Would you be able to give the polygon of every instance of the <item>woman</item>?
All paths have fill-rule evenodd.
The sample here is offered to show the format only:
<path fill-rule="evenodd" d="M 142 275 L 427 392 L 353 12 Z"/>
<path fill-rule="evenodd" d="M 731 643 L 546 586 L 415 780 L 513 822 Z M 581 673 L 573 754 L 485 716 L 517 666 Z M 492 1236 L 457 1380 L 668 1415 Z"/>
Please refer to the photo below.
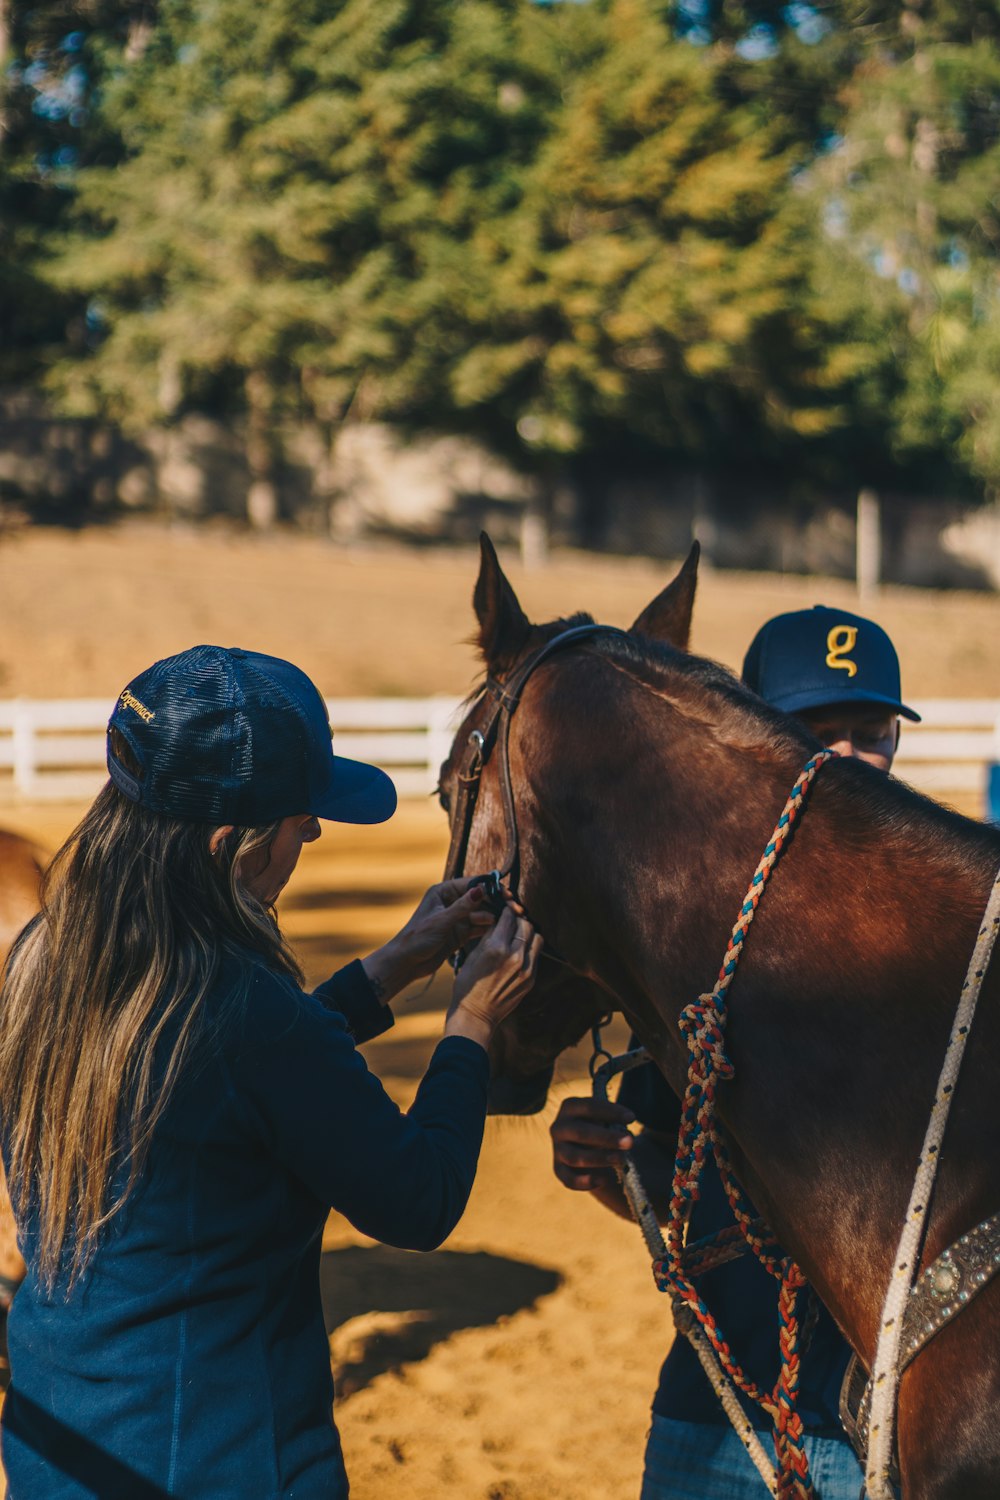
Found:
<path fill-rule="evenodd" d="M 541 940 L 509 909 L 495 924 L 466 880 L 432 888 L 395 939 L 308 994 L 270 908 L 323 819 L 361 823 L 386 820 L 396 807 L 393 784 L 376 768 L 334 756 L 324 703 L 309 679 L 287 662 L 250 652 L 201 646 L 154 665 L 124 690 L 109 721 L 109 782 L 53 863 L 39 918 L 14 951 L 0 993 L 0 1108 L 5 1162 L 29 1273 L 9 1318 L 12 1382 L 2 1418 L 10 1500 L 279 1496 L 339 1500 L 349 1488 L 331 1414 L 332 1384 L 317 1280 L 323 1222 L 333 1206 L 366 1234 L 404 1248 L 433 1249 L 458 1222 L 472 1185 L 484 1122 L 492 1030 L 530 988 Z M 384 1005 L 399 989 L 479 937 L 457 979 L 441 1040 L 408 1114 L 397 1111 L 354 1047 L 392 1024 Z"/>

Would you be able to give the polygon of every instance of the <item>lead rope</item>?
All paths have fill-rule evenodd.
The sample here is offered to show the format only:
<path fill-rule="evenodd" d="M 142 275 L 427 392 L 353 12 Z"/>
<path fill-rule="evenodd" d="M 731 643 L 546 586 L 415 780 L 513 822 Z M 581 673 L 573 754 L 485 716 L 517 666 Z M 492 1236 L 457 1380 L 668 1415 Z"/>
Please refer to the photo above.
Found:
<path fill-rule="evenodd" d="M 688 1339 L 722 1408 L 771 1494 L 777 1495 L 777 1480 L 775 1470 L 756 1431 L 740 1404 L 736 1389 L 721 1367 L 708 1340 L 680 1303 L 674 1302 L 675 1325 Z M 645 1243 L 654 1265 L 665 1258 L 667 1251 L 659 1225 L 634 1162 L 628 1157 L 614 1168 L 633 1215 L 642 1232 Z M 650 1058 L 645 1048 L 639 1048 L 614 1059 L 601 1045 L 600 1026 L 606 1019 L 593 1028 L 594 1052 L 591 1063 L 594 1096 L 606 1101 L 608 1085 L 612 1076 L 649 1062 Z M 598 1057 L 608 1059 L 603 1065 L 597 1066 Z"/>
<path fill-rule="evenodd" d="M 869 1500 L 895 1500 L 890 1474 L 894 1448 L 895 1421 L 899 1379 L 899 1356 L 904 1309 L 917 1273 L 926 1220 L 951 1103 L 982 984 L 1000 927 L 1000 874 L 998 870 L 973 951 L 952 1028 L 883 1309 L 873 1368 L 869 1439 L 865 1483 Z"/>
<path fill-rule="evenodd" d="M 775 1239 L 750 1212 L 748 1202 L 736 1182 L 715 1122 L 716 1082 L 733 1077 L 733 1068 L 724 1051 L 728 993 L 754 916 L 769 879 L 786 846 L 817 772 L 835 753 L 824 749 L 808 761 L 794 784 L 753 878 L 731 935 L 715 988 L 684 1009 L 678 1022 L 688 1048 L 688 1074 L 681 1115 L 666 1239 L 662 1236 L 632 1163 L 623 1166 L 623 1187 L 648 1245 L 655 1230 L 654 1273 L 659 1289 L 671 1291 L 676 1325 L 689 1339 L 724 1408 L 771 1493 L 786 1500 L 815 1500 L 797 1407 L 801 1336 L 797 1304 L 806 1277 L 790 1257 L 778 1257 L 769 1250 Z M 708 1148 L 713 1152 L 739 1231 L 760 1262 L 778 1280 L 780 1375 L 772 1393 L 761 1391 L 736 1362 L 711 1313 L 694 1286 L 693 1279 L 710 1265 L 713 1242 L 699 1242 L 691 1251 L 710 1252 L 707 1265 L 703 1255 L 696 1268 L 685 1258 L 685 1240 L 692 1207 L 700 1195 L 700 1178 Z M 735 1385 L 772 1418 L 777 1463 L 772 1467 L 738 1401 Z M 599 1073 L 608 1075 L 635 1064 L 624 1059 L 611 1059 L 593 1074 L 596 1088 Z"/>
<path fill-rule="evenodd" d="M 796 1301 L 806 1279 L 791 1257 L 775 1257 L 754 1224 L 746 1200 L 734 1178 L 716 1123 L 715 1107 L 718 1082 L 733 1076 L 733 1068 L 725 1053 L 728 993 L 751 925 L 771 875 L 785 848 L 818 771 L 834 756 L 825 749 L 806 762 L 791 791 L 752 880 L 731 935 L 715 988 L 684 1009 L 678 1022 L 688 1046 L 688 1081 L 683 1100 L 666 1241 L 667 1255 L 656 1268 L 657 1279 L 690 1309 L 730 1379 L 769 1415 L 773 1423 L 776 1458 L 776 1496 L 814 1500 L 798 1405 L 801 1330 Z M 710 1312 L 699 1295 L 684 1264 L 684 1241 L 693 1203 L 700 1197 L 700 1177 L 708 1150 L 714 1154 L 732 1210 L 748 1244 L 762 1265 L 779 1281 L 779 1378 L 772 1392 L 763 1392 L 736 1363 Z"/>

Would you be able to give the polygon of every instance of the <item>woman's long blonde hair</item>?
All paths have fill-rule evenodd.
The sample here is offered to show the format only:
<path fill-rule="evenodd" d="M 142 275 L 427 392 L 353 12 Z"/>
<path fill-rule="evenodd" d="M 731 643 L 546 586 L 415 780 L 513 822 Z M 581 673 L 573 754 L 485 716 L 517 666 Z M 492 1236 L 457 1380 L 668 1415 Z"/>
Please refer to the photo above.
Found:
<path fill-rule="evenodd" d="M 245 891 L 237 878 L 241 859 L 271 842 L 276 828 L 238 829 L 211 852 L 211 827 L 152 814 L 131 801 L 109 782 L 54 859 L 43 883 L 41 915 L 14 949 L 0 987 L 0 1101 L 11 1195 L 16 1215 L 38 1214 L 37 1272 L 50 1287 L 64 1263 L 72 1283 L 86 1267 L 100 1231 L 124 1204 L 140 1175 L 154 1131 L 186 1066 L 225 1017 L 220 1011 L 210 1024 L 203 1004 L 225 950 L 250 950 L 300 983 L 301 973 L 270 912 Z"/>

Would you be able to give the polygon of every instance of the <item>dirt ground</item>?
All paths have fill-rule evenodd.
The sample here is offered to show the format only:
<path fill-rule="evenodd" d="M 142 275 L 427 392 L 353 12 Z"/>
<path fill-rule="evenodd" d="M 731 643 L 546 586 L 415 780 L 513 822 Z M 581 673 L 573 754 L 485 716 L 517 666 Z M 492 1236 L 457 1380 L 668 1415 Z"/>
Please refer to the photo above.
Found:
<path fill-rule="evenodd" d="M 546 1130 L 555 1102 L 544 1118 L 489 1122 L 478 1181 L 466 1216 L 442 1252 L 423 1257 L 378 1248 L 334 1216 L 327 1229 L 323 1289 L 339 1391 L 338 1413 L 355 1500 L 625 1500 L 637 1494 L 649 1400 L 668 1340 L 669 1310 L 655 1290 L 637 1230 L 554 1183 Z M 88 532 L 28 531 L 0 539 L 0 697 L 114 696 L 131 676 L 158 657 L 204 640 L 285 654 L 303 666 L 329 694 L 465 692 L 475 675 L 469 602 L 477 564 L 472 552 L 339 551 L 322 541 L 287 536 L 272 540 L 136 526 Z M 435 805 L 417 801 L 381 829 L 334 828 L 305 852 L 302 867 L 282 900 L 282 919 L 313 981 L 390 936 L 444 864 L 445 820 Z M 905 687 L 910 695 L 996 696 L 1000 690 L 1000 600 L 983 594 L 939 595 L 892 589 L 871 606 L 899 643 Z M 674 571 L 658 564 L 568 555 L 529 575 L 512 563 L 509 572 L 529 613 L 541 619 L 582 608 L 614 623 L 628 624 Z M 852 606 L 853 591 L 841 583 L 726 573 L 705 576 L 696 613 L 694 648 L 736 666 L 755 628 L 771 613 L 820 601 Z M 372 1066 L 405 1106 L 440 1032 L 444 982 L 398 1004 L 396 1029 L 366 1048 Z M 1 820 L 55 848 L 81 809 L 4 807 Z M 556 1095 L 584 1089 L 583 1053 L 562 1059 Z"/>

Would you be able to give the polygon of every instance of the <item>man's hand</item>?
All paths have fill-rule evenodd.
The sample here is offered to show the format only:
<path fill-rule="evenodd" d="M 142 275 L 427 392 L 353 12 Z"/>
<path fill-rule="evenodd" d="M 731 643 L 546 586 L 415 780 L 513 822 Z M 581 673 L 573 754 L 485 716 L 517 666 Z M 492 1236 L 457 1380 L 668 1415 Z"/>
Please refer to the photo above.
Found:
<path fill-rule="evenodd" d="M 412 916 L 394 938 L 363 960 L 363 968 L 384 1004 L 413 981 L 432 975 L 451 953 L 490 932 L 495 920 L 485 903 L 483 887 L 470 885 L 471 877 L 462 877 L 434 885 L 428 889 Z"/>
<path fill-rule="evenodd" d="M 590 1191 L 609 1188 L 616 1183 L 614 1167 L 633 1146 L 633 1138 L 626 1127 L 636 1119 L 633 1112 L 621 1104 L 599 1101 L 589 1097 L 574 1097 L 564 1100 L 550 1129 L 553 1145 L 553 1166 L 555 1174 L 564 1186 L 577 1191 Z"/>

